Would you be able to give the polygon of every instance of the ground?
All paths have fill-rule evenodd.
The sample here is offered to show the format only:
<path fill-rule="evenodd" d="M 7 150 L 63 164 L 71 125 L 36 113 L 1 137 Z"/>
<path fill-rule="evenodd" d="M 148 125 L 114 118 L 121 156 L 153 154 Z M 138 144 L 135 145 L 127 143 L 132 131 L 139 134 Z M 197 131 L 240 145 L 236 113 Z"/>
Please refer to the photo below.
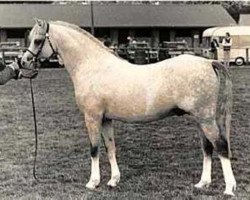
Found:
<path fill-rule="evenodd" d="M 215 153 L 214 157 L 212 178 L 213 182 L 209 189 L 197 190 L 193 185 L 199 181 L 202 168 L 202 153 L 200 148 L 199 131 L 192 117 L 188 116 L 167 118 L 157 122 L 145 124 L 127 124 L 119 122 L 115 122 L 117 150 L 117 158 L 121 173 L 121 181 L 118 187 L 110 190 L 106 185 L 110 177 L 110 168 L 104 148 L 101 149 L 101 185 L 93 192 L 85 188 L 90 174 L 90 162 L 89 143 L 82 116 L 78 110 L 75 103 L 73 86 L 67 72 L 63 69 L 50 69 L 42 70 L 34 83 L 35 96 L 39 135 L 39 144 L 37 166 L 37 175 L 42 183 L 36 182 L 32 175 L 32 171 L 34 156 L 34 140 L 32 111 L 29 86 L 29 80 L 12 81 L 1 87 L 0 110 L 0 199 L 76 199 L 205 199 L 250 199 L 250 135 L 249 130 L 250 120 L 250 67 L 229 69 L 232 75 L 234 99 L 231 141 L 233 156 L 232 164 L 238 185 L 235 198 L 230 198 L 222 195 L 225 186 L 220 163 Z"/>

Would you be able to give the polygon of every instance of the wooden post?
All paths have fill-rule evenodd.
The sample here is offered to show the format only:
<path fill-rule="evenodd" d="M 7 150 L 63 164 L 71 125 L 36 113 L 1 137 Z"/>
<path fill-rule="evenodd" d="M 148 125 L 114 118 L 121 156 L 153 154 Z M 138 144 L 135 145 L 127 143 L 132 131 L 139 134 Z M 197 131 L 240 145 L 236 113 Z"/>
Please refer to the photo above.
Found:
<path fill-rule="evenodd" d="M 150 44 L 152 48 L 157 48 L 159 45 L 159 30 L 157 29 L 153 29 L 151 32 L 151 44 Z"/>
<path fill-rule="evenodd" d="M 5 53 L 3 49 L 2 52 L 2 61 L 5 65 L 6 64 L 5 59 Z"/>
<path fill-rule="evenodd" d="M 246 48 L 246 64 L 249 65 L 249 48 Z"/>
<path fill-rule="evenodd" d="M 110 35 L 113 46 L 115 44 L 119 45 L 118 44 L 118 29 L 113 29 L 110 31 Z"/>
<path fill-rule="evenodd" d="M 171 42 L 175 41 L 176 37 L 176 31 L 174 30 L 170 30 L 170 41 L 173 41 Z"/>
<path fill-rule="evenodd" d="M 91 0 L 90 4 L 91 12 L 91 33 L 94 37 L 95 34 L 94 25 L 94 16 L 93 7 L 93 3 Z"/>
<path fill-rule="evenodd" d="M 24 36 L 24 46 L 27 47 L 28 47 L 28 38 L 30 31 L 31 30 L 26 30 Z"/>

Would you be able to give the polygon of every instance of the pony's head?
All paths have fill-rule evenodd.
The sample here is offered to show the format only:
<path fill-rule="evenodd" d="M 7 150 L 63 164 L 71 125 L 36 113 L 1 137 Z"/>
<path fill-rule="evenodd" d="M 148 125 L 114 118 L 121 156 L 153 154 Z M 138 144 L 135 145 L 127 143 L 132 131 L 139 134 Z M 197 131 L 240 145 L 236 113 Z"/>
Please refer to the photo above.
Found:
<path fill-rule="evenodd" d="M 37 67 L 37 62 L 42 59 L 48 59 L 53 55 L 56 53 L 49 38 L 49 24 L 46 20 L 35 19 L 36 23 L 32 29 L 29 35 L 29 42 L 30 44 L 28 48 L 24 54 L 21 62 L 22 66 L 27 69 L 33 69 Z"/>

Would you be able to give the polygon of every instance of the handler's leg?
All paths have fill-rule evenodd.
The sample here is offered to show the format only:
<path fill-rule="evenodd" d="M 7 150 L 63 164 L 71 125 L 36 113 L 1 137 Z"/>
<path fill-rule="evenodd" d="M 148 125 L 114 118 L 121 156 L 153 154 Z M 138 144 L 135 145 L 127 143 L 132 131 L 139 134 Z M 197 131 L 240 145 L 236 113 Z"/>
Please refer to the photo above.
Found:
<path fill-rule="evenodd" d="M 118 183 L 120 179 L 120 172 L 117 164 L 116 157 L 116 150 L 114 136 L 114 131 L 111 120 L 104 120 L 103 123 L 102 133 L 105 145 L 110 163 L 111 167 L 111 178 L 107 184 L 109 186 L 113 187 L 117 186 Z"/>
<path fill-rule="evenodd" d="M 90 189 L 94 189 L 99 185 L 100 181 L 100 177 L 99 158 L 100 140 L 101 126 L 102 116 L 94 115 L 90 115 L 85 113 L 85 121 L 89 136 L 90 141 L 91 161 L 91 174 L 89 182 L 86 185 L 86 187 Z"/>
<path fill-rule="evenodd" d="M 207 121 L 202 123 L 201 126 L 207 138 L 213 145 L 215 149 L 218 153 L 221 161 L 224 177 L 226 185 L 226 189 L 225 189 L 224 193 L 230 195 L 234 195 L 233 190 L 237 189 L 236 188 L 236 182 L 233 173 L 231 165 L 231 162 L 229 158 L 229 146 L 225 136 L 219 133 L 219 131 L 215 120 L 211 121 Z"/>
<path fill-rule="evenodd" d="M 201 133 L 201 141 L 203 153 L 203 169 L 201 179 L 195 186 L 195 187 L 199 188 L 208 187 L 210 185 L 211 181 L 211 177 L 212 161 L 213 146 L 209 140 Z"/>

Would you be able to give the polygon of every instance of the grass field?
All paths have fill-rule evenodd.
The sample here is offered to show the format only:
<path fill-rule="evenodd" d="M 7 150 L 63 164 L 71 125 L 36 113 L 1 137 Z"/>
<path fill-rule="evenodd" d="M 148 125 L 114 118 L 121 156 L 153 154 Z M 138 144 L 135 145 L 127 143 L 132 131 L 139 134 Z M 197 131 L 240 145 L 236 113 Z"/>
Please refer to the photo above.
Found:
<path fill-rule="evenodd" d="M 235 197 L 231 198 L 222 195 L 225 186 L 220 163 L 216 153 L 214 157 L 212 178 L 213 182 L 209 189 L 197 190 L 193 185 L 199 181 L 202 169 L 202 157 L 198 129 L 192 117 L 188 116 L 167 118 L 157 122 L 145 124 L 128 124 L 115 122 L 116 132 L 117 158 L 121 173 L 121 181 L 116 189 L 109 189 L 106 185 L 110 177 L 110 166 L 104 148 L 101 149 L 101 185 L 94 191 L 87 190 L 85 186 L 90 174 L 90 158 L 88 137 L 83 123 L 82 116 L 76 107 L 72 84 L 66 71 L 62 69 L 42 70 L 34 83 L 39 135 L 39 142 L 37 172 L 39 179 L 43 180 L 43 183 L 37 183 L 33 178 L 32 173 L 34 150 L 34 140 L 32 110 L 30 98 L 29 80 L 12 81 L 1 87 L 0 110 L 0 199 L 66 199 L 167 199 L 250 199 L 250 83 L 250 68 L 231 69 L 233 81 L 234 104 L 233 108 L 232 135 L 231 144 L 234 158 L 232 162 L 238 186 Z"/>

